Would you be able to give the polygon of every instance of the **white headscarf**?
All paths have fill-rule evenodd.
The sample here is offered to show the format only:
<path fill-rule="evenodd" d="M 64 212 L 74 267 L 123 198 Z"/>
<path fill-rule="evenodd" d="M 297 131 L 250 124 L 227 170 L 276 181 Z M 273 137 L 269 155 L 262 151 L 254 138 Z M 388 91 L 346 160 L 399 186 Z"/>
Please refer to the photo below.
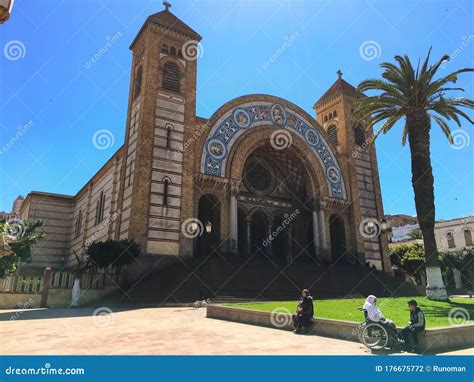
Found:
<path fill-rule="evenodd" d="M 373 321 L 378 322 L 383 318 L 382 314 L 375 304 L 376 296 L 372 295 L 369 295 L 366 300 L 363 306 L 363 309 L 367 311 L 367 315 L 369 319 Z"/>

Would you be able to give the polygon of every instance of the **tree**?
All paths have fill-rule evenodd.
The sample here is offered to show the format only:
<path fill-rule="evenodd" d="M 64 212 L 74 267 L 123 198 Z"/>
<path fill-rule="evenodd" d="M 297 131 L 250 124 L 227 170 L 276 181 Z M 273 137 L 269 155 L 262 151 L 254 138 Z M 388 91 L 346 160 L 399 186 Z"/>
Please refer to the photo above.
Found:
<path fill-rule="evenodd" d="M 447 122 L 452 120 L 461 127 L 460 116 L 472 124 L 474 123 L 460 107 L 474 108 L 474 101 L 465 97 L 447 98 L 446 93 L 454 90 L 465 91 L 461 88 L 450 87 L 448 83 L 456 83 L 459 74 L 474 71 L 470 68 L 461 69 L 440 78 L 435 79 L 441 65 L 450 59 L 448 55 L 443 56 L 434 64 L 429 64 L 431 48 L 421 68 L 419 63 L 416 72 L 407 56 L 395 56 L 396 63 L 382 63 L 381 67 L 385 70 L 382 74 L 383 79 L 372 79 L 364 81 L 358 87 L 360 91 L 380 91 L 381 93 L 373 96 L 361 97 L 357 100 L 354 115 L 355 121 L 365 121 L 369 130 L 381 122 L 385 123 L 375 132 L 372 142 L 382 133 L 387 133 L 399 121 L 404 119 L 405 123 L 402 138 L 403 146 L 408 139 L 411 157 L 412 185 L 414 191 L 416 211 L 424 242 L 427 277 L 427 297 L 434 300 L 447 300 L 447 295 L 439 264 L 434 233 L 435 216 L 434 193 L 434 181 L 430 153 L 430 140 L 431 120 L 436 121 L 450 143 L 454 142 Z"/>
<path fill-rule="evenodd" d="M 118 267 L 132 263 L 140 254 L 140 247 L 138 243 L 133 240 L 123 239 L 125 240 L 109 240 L 102 242 L 96 242 L 87 247 L 85 259 L 82 259 L 80 255 L 75 252 L 73 252 L 76 258 L 75 280 L 73 285 L 71 306 L 75 307 L 79 306 L 80 290 L 80 282 L 82 274 L 94 267 L 101 269 L 105 269 L 112 265 Z"/>
<path fill-rule="evenodd" d="M 411 244 L 404 244 L 391 248 L 390 253 L 390 258 L 392 265 L 397 267 L 400 271 L 419 280 L 422 277 L 426 278 L 424 249 L 423 245 L 418 243 Z"/>
<path fill-rule="evenodd" d="M 422 233 L 420 229 L 414 229 L 408 235 L 411 240 L 419 240 L 423 239 Z"/>
<path fill-rule="evenodd" d="M 40 230 L 45 221 L 40 220 L 30 222 L 19 220 L 8 222 L 3 219 L 0 223 L 1 240 L 0 255 L 0 279 L 15 272 L 21 262 L 27 263 L 31 261 L 31 246 L 40 240 L 44 237 L 44 230 Z"/>

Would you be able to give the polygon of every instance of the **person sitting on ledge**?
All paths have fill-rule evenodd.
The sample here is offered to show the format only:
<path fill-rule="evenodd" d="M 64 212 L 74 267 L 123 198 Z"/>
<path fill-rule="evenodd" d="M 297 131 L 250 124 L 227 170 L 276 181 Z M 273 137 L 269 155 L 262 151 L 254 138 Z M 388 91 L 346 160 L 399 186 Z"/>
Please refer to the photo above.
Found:
<path fill-rule="evenodd" d="M 404 341 L 405 350 L 408 351 L 418 353 L 419 351 L 419 346 L 418 333 L 425 329 L 425 317 L 423 311 L 419 308 L 418 308 L 416 300 L 409 300 L 408 303 L 408 307 L 410 312 L 410 316 L 408 326 L 404 328 L 401 332 L 401 336 Z"/>
<path fill-rule="evenodd" d="M 293 320 L 295 328 L 294 333 L 299 334 L 303 332 L 308 333 L 313 322 L 312 321 L 314 313 L 313 300 L 308 289 L 303 289 L 295 314 L 293 316 Z"/>

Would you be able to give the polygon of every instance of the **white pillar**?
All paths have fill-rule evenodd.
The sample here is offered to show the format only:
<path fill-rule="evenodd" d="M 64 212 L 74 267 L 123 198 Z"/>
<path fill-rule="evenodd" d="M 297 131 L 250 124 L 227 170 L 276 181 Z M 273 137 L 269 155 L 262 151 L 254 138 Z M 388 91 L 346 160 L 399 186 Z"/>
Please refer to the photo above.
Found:
<path fill-rule="evenodd" d="M 454 269 L 453 267 L 452 272 L 453 270 L 453 275 L 455 284 L 455 288 L 457 289 L 461 289 L 463 285 L 462 284 L 462 280 L 461 273 L 458 269 Z"/>
<path fill-rule="evenodd" d="M 319 231 L 318 216 L 318 212 L 315 210 L 312 211 L 313 232 L 313 244 L 315 249 L 315 253 L 316 257 L 319 257 L 320 243 Z"/>
<path fill-rule="evenodd" d="M 322 208 L 319 212 L 319 229 L 321 240 L 321 245 L 325 253 L 328 248 L 327 247 L 326 228 L 325 218 L 325 214 L 323 209 Z"/>
<path fill-rule="evenodd" d="M 238 252 L 238 224 L 237 203 L 236 194 L 231 194 L 230 205 L 230 228 L 231 248 L 231 252 Z"/>

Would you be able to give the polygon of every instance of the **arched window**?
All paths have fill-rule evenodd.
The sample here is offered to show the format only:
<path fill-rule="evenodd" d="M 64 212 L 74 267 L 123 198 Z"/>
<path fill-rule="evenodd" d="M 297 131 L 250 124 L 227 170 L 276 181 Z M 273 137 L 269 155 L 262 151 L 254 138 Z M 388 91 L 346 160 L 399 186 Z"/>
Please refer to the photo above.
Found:
<path fill-rule="evenodd" d="M 169 185 L 170 181 L 169 179 L 165 179 L 163 185 L 163 205 L 166 206 L 168 205 L 168 201 Z"/>
<path fill-rule="evenodd" d="M 171 46 L 170 49 L 170 55 L 175 56 L 176 56 L 176 48 L 173 46 Z"/>
<path fill-rule="evenodd" d="M 354 131 L 355 143 L 360 146 L 364 144 L 365 142 L 365 134 L 363 129 L 360 125 L 356 125 L 354 129 Z"/>
<path fill-rule="evenodd" d="M 139 95 L 141 91 L 142 79 L 142 74 L 143 70 L 141 65 L 137 70 L 135 76 L 134 89 L 133 98 L 136 99 Z"/>
<path fill-rule="evenodd" d="M 99 224 L 103 220 L 104 216 L 105 204 L 105 195 L 104 191 L 101 191 L 99 198 L 96 203 L 96 210 L 95 221 L 95 225 Z"/>
<path fill-rule="evenodd" d="M 131 158 L 131 159 L 128 166 L 128 184 L 126 185 L 130 186 L 131 185 L 132 177 L 132 170 L 134 162 L 134 158 Z"/>
<path fill-rule="evenodd" d="M 162 47 L 161 52 L 165 54 L 168 54 L 169 53 L 169 49 L 167 44 L 163 44 Z"/>
<path fill-rule="evenodd" d="M 78 215 L 76 219 L 75 226 L 75 231 L 74 238 L 78 238 L 79 237 L 81 233 L 82 223 L 82 210 L 80 210 Z"/>
<path fill-rule="evenodd" d="M 335 147 L 338 146 L 338 135 L 337 128 L 335 125 L 331 125 L 328 129 L 327 131 L 329 138 L 330 143 Z"/>
<path fill-rule="evenodd" d="M 329 113 L 329 120 L 333 119 L 332 118 L 332 113 Z"/>
<path fill-rule="evenodd" d="M 334 118 L 337 117 L 337 113 L 336 109 L 333 113 L 333 116 Z"/>
<path fill-rule="evenodd" d="M 453 233 L 449 232 L 446 236 L 448 245 L 448 248 L 456 248 L 456 246 Z"/>
<path fill-rule="evenodd" d="M 178 58 L 183 59 L 182 48 L 178 49 L 177 50 L 177 54 Z"/>
<path fill-rule="evenodd" d="M 328 120 L 328 116 L 326 116 L 328 115 L 324 116 L 324 122 L 327 122 Z"/>
<path fill-rule="evenodd" d="M 166 127 L 166 149 L 168 149 L 170 148 L 170 144 L 171 134 L 172 129 L 171 125 L 168 124 Z"/>
<path fill-rule="evenodd" d="M 173 62 L 166 62 L 163 67 L 163 74 L 162 89 L 168 90 L 176 92 L 180 92 L 180 70 L 177 64 Z"/>
<path fill-rule="evenodd" d="M 473 244 L 471 231 L 469 229 L 465 229 L 467 230 L 464 230 L 464 234 L 465 244 L 467 246 L 472 246 Z"/>

